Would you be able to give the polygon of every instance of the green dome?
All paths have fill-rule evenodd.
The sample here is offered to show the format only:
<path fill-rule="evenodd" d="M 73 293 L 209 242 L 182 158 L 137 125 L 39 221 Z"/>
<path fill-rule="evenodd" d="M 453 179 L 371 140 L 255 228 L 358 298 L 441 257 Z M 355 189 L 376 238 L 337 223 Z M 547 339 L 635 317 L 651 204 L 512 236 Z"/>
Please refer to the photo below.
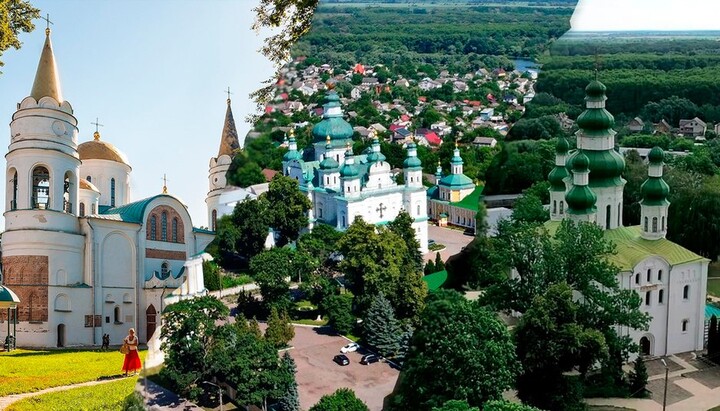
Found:
<path fill-rule="evenodd" d="M 324 170 L 335 169 L 339 167 L 339 163 L 331 156 L 327 156 L 321 161 L 319 165 L 320 169 Z"/>
<path fill-rule="evenodd" d="M 595 205 L 597 198 L 595 193 L 587 186 L 573 186 L 565 197 L 567 203 L 569 207 L 568 213 L 575 214 L 585 214 L 595 212 L 596 208 Z"/>
<path fill-rule="evenodd" d="M 664 152 L 660 147 L 656 146 L 650 150 L 650 151 L 648 155 L 648 159 L 651 164 L 662 164 L 664 161 Z"/>
<path fill-rule="evenodd" d="M 606 92 L 606 86 L 598 80 L 593 80 L 586 86 L 585 90 L 587 97 L 593 97 L 595 98 L 600 97 L 604 97 Z"/>
<path fill-rule="evenodd" d="M 548 174 L 548 180 L 551 186 L 552 191 L 565 191 L 566 187 L 564 179 L 569 176 L 568 170 L 564 167 L 556 167 Z"/>
<path fill-rule="evenodd" d="M 340 173 L 341 177 L 346 178 L 354 178 L 359 177 L 359 172 L 360 174 L 359 168 L 357 165 L 353 164 L 352 165 L 348 164 L 344 164 L 340 169 Z"/>
<path fill-rule="evenodd" d="M 455 189 L 468 188 L 474 188 L 475 186 L 474 182 L 470 178 L 463 174 L 451 174 L 444 177 L 440 180 L 439 185 Z"/>
<path fill-rule="evenodd" d="M 325 100 L 323 118 L 320 122 L 313 127 L 312 132 L 315 143 L 324 141 L 328 135 L 333 140 L 344 140 L 352 137 L 354 132 L 352 126 L 342 118 L 342 112 L 340 108 L 339 97 L 334 90 L 330 90 L 326 96 Z"/>
<path fill-rule="evenodd" d="M 284 154 L 283 159 L 286 162 L 294 160 L 301 160 L 302 158 L 302 154 L 297 150 L 290 150 Z"/>
<path fill-rule="evenodd" d="M 564 137 L 559 137 L 556 146 L 556 153 L 559 154 L 566 154 L 569 150 L 570 146 L 568 142 Z"/>
<path fill-rule="evenodd" d="M 642 205 L 664 205 L 668 204 L 667 198 L 670 191 L 668 184 L 660 177 L 649 177 L 641 186 L 642 199 L 641 202 Z"/>
<path fill-rule="evenodd" d="M 421 160 L 417 157 L 415 156 L 411 156 L 413 157 L 408 157 L 404 160 L 403 164 L 403 168 L 421 168 L 422 166 Z"/>
<path fill-rule="evenodd" d="M 378 151 L 379 152 L 372 151 L 367 157 L 368 164 L 369 163 L 386 161 L 386 158 L 382 153 Z"/>
<path fill-rule="evenodd" d="M 584 156 L 589 159 L 589 169 L 590 173 L 589 182 L 589 186 L 604 186 L 613 185 L 621 183 L 621 177 L 625 167 L 625 161 L 623 157 L 613 149 L 600 151 L 583 150 Z M 568 170 L 572 170 L 574 161 L 580 151 L 576 151 L 569 155 L 566 165 Z"/>
<path fill-rule="evenodd" d="M 577 153 L 570 163 L 572 166 L 572 170 L 576 172 L 581 172 L 588 171 L 590 161 L 586 154 L 582 151 L 578 151 Z"/>
<path fill-rule="evenodd" d="M 603 131 L 612 128 L 615 124 L 613 115 L 603 108 L 590 108 L 581 113 L 577 119 L 577 123 L 580 128 L 587 131 Z"/>

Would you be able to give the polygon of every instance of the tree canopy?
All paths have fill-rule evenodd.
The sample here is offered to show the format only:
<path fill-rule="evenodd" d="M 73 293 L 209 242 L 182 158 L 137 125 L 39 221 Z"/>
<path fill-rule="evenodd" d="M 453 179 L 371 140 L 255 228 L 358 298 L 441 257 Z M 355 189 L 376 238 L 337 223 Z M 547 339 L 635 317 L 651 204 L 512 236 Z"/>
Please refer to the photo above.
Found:
<path fill-rule="evenodd" d="M 33 7 L 29 1 L 25 0 L 0 0 L 0 58 L 3 52 L 10 48 L 19 49 L 22 44 L 17 36 L 22 32 L 28 33 L 34 30 L 35 26 L 32 20 L 39 17 L 39 9 Z M 5 64 L 0 59 L 0 68 Z"/>

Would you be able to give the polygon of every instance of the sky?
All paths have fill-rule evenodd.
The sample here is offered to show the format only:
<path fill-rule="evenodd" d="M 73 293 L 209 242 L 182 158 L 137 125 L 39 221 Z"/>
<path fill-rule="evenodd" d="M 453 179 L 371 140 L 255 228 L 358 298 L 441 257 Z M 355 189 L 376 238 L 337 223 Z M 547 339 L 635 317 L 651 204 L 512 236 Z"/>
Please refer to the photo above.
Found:
<path fill-rule="evenodd" d="M 63 96 L 73 107 L 79 130 L 78 143 L 92 140 L 95 119 L 99 117 L 101 139 L 113 144 L 127 156 L 131 165 L 131 200 L 139 200 L 162 192 L 163 174 L 167 174 L 168 192 L 180 198 L 188 207 L 195 226 L 207 226 L 206 195 L 208 191 L 208 168 L 210 158 L 217 155 L 226 108 L 226 89 L 230 86 L 234 118 L 242 140 L 249 128 L 244 117 L 256 110 L 248 95 L 273 73 L 273 66 L 258 51 L 264 39 L 250 29 L 254 16 L 251 10 L 257 0 L 92 1 L 80 0 L 32 0 L 32 4 L 50 15 L 53 47 L 60 78 Z M 45 36 L 45 21 L 36 19 L 36 31 L 21 34 L 22 48 L 16 51 L 11 48 L 0 57 L 5 64 L 0 70 L 0 122 L 8 126 L 17 104 L 30 93 Z M 4 125 L 2 148 L 6 152 L 9 141 L 9 127 Z M 4 188 L 0 195 L 4 205 Z"/>
<path fill-rule="evenodd" d="M 579 0 L 578 4 L 571 20 L 571 31 L 614 31 L 637 30 L 720 30 L 720 1 L 716 0 Z"/>

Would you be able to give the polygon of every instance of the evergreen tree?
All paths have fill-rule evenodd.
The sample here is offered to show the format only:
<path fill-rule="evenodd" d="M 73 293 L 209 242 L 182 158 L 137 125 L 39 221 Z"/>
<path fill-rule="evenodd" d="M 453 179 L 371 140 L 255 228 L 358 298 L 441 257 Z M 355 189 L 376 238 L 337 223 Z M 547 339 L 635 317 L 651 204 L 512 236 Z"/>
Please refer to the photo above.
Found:
<path fill-rule="evenodd" d="M 439 252 L 436 253 L 435 264 L 435 270 L 436 272 L 440 271 L 445 270 L 445 265 L 443 261 Z"/>
<path fill-rule="evenodd" d="M 380 353 L 383 357 L 393 357 L 400 349 L 401 327 L 395 316 L 393 308 L 381 291 L 375 298 L 365 316 L 363 323 L 363 335 L 366 341 Z"/>
<path fill-rule="evenodd" d="M 220 290 L 221 286 L 221 277 L 219 267 L 212 261 L 205 261 L 202 263 L 203 271 L 204 285 L 209 291 L 213 291 Z"/>
<path fill-rule="evenodd" d="M 259 326 L 259 323 L 255 317 L 254 317 L 249 321 L 248 325 L 250 333 L 254 335 L 255 337 L 259 338 L 263 338 L 263 335 L 261 330 Z"/>
<path fill-rule="evenodd" d="M 642 358 L 642 356 L 638 356 L 634 363 L 634 369 L 630 375 L 630 390 L 632 395 L 636 397 L 645 397 L 645 388 L 647 384 L 648 378 L 648 374 L 646 366 Z"/>
<path fill-rule="evenodd" d="M 427 275 L 431 274 L 435 272 L 436 272 L 434 261 L 430 260 L 428 262 L 427 260 L 424 270 L 424 274 Z"/>
<path fill-rule="evenodd" d="M 276 308 L 272 306 L 268 320 L 268 325 L 265 334 L 265 339 L 272 343 L 277 348 L 282 348 L 287 346 L 287 345 L 294 335 L 294 330 L 292 325 L 290 324 L 286 313 L 279 314 Z"/>
<path fill-rule="evenodd" d="M 283 395 L 279 400 L 279 409 L 282 411 L 300 411 L 299 397 L 296 379 L 295 379 L 297 368 L 294 360 L 286 350 L 281 360 L 281 371 L 286 374 L 288 384 Z"/>
<path fill-rule="evenodd" d="M 718 330 L 718 319 L 714 314 L 711 318 L 708 332 L 707 355 L 710 360 L 720 365 L 720 330 Z"/>

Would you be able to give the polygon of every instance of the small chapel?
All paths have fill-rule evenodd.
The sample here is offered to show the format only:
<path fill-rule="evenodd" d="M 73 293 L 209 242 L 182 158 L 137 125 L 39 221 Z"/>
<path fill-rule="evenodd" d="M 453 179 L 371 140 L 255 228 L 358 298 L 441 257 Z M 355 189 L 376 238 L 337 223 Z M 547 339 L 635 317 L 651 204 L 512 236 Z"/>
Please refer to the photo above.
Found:
<path fill-rule="evenodd" d="M 10 142 L 6 156 L 5 230 L 2 236 L 2 285 L 12 289 L 21 300 L 18 306 L 17 345 L 31 347 L 59 347 L 101 344 L 103 334 L 109 334 L 111 343 L 118 343 L 126 336 L 129 328 L 135 328 L 142 344 L 150 340 L 160 324 L 160 315 L 171 297 L 177 299 L 205 293 L 201 263 L 210 256 L 202 252 L 214 237 L 213 232 L 194 227 L 186 205 L 163 187 L 162 193 L 132 202 L 130 182 L 132 167 L 125 155 L 96 131 L 90 140 L 78 144 L 78 122 L 69 101 L 64 98 L 53 52 L 50 33 L 48 28 L 31 93 L 19 103 L 10 123 Z"/>
<path fill-rule="evenodd" d="M 550 221 L 545 224 L 549 232 L 554 234 L 563 219 L 592 222 L 604 229 L 605 237 L 616 245 L 617 253 L 607 258 L 619 268 L 618 281 L 622 288 L 636 290 L 642 301 L 640 309 L 652 316 L 648 330 L 618 329 L 619 336 L 628 336 L 640 346 L 640 355 L 662 356 L 685 352 L 703 350 L 705 339 L 705 301 L 709 260 L 666 239 L 670 188 L 663 179 L 664 152 L 657 146 L 649 152 L 648 177 L 641 187 L 641 225 L 624 227 L 622 221 L 625 160 L 615 149 L 614 117 L 606 110 L 606 86 L 597 80 L 592 80 L 586 88 L 586 109 L 578 118 L 577 149 L 571 150 L 567 139 L 561 138 L 557 142 L 555 167 L 548 176 L 550 200 Z"/>

